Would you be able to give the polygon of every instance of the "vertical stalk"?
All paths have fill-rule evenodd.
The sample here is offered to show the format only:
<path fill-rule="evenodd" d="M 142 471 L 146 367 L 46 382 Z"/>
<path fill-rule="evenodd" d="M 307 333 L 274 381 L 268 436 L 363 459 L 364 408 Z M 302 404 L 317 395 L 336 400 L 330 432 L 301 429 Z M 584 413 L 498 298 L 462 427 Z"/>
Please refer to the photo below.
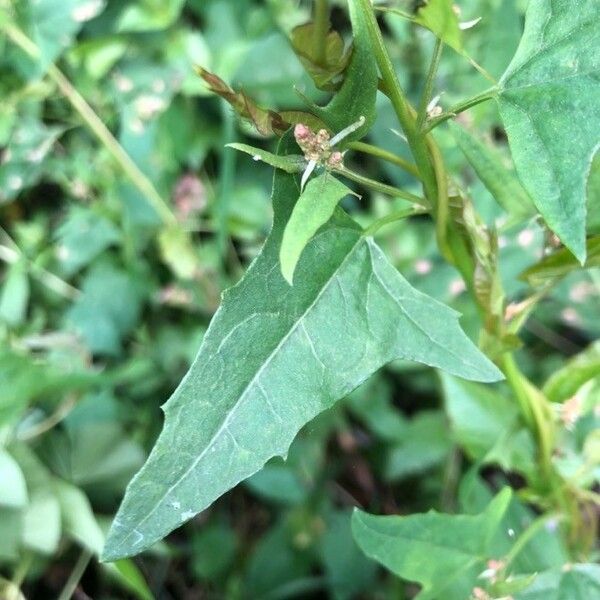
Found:
<path fill-rule="evenodd" d="M 433 204 L 437 197 L 437 188 L 435 174 L 424 138 L 420 134 L 416 126 L 414 111 L 408 102 L 401 86 L 385 44 L 371 4 L 370 0 L 357 0 L 364 16 L 376 59 L 386 90 L 420 172 L 427 199 Z"/>
<path fill-rule="evenodd" d="M 225 257 L 228 246 L 228 217 L 230 200 L 233 190 L 233 183 L 235 176 L 235 168 L 237 156 L 237 152 L 231 152 L 223 143 L 221 154 L 221 170 L 219 178 L 219 186 L 215 209 L 216 233 L 217 247 L 221 258 Z M 227 103 L 223 101 L 222 104 L 223 126 L 223 138 L 226 143 L 233 141 L 235 133 L 235 123 L 232 111 L 228 107 Z"/>
<path fill-rule="evenodd" d="M 318 64 L 322 65 L 326 65 L 326 48 L 327 36 L 330 30 L 329 11 L 328 0 L 315 0 L 314 21 L 314 33 L 313 44 L 315 51 L 315 56 Z"/>
<path fill-rule="evenodd" d="M 437 37 L 429 69 L 425 83 L 418 111 L 417 122 L 417 130 L 421 131 L 423 125 L 427 117 L 427 108 L 432 96 L 433 88 L 437 71 L 439 67 L 443 49 L 443 42 Z"/>

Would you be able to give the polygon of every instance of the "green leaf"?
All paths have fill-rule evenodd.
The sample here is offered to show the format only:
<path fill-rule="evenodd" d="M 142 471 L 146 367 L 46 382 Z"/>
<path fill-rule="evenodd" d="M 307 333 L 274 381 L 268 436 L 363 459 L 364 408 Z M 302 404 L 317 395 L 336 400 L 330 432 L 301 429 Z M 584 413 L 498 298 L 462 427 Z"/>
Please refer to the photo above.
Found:
<path fill-rule="evenodd" d="M 104 535 L 96 520 L 88 498 L 81 490 L 65 481 L 54 478 L 52 484 L 52 489 L 59 503 L 62 522 L 65 532 L 83 546 L 99 556 L 104 543 Z"/>
<path fill-rule="evenodd" d="M 110 261 L 99 261 L 87 272 L 83 281 L 81 296 L 66 313 L 66 321 L 82 338 L 92 352 L 100 354 L 119 355 L 123 338 L 130 333 L 137 323 L 140 314 L 142 295 L 142 282 L 131 273 L 115 266 Z"/>
<path fill-rule="evenodd" d="M 295 52 L 318 88 L 328 90 L 335 87 L 336 80 L 347 66 L 351 53 L 345 50 L 344 40 L 338 32 L 334 30 L 328 31 L 325 42 L 325 52 L 324 61 L 317 57 L 315 39 L 315 24 L 311 22 L 295 27 L 291 34 L 291 42 Z"/>
<path fill-rule="evenodd" d="M 128 5 L 127 5 L 119 20 L 118 30 L 122 32 L 129 31 L 133 32 L 161 30 L 165 29 L 175 21 L 179 15 L 186 0 L 142 0 Z"/>
<path fill-rule="evenodd" d="M 25 189 L 36 184 L 44 172 L 45 160 L 57 140 L 65 129 L 57 126 L 48 127 L 33 117 L 21 117 L 17 125 L 13 130 L 2 160 L 0 164 L 0 204 L 11 202 Z"/>
<path fill-rule="evenodd" d="M 456 440 L 473 460 L 489 464 L 496 464 L 509 471 L 515 470 L 527 474 L 536 471 L 535 445 L 530 434 L 522 425 L 517 407 L 510 401 L 493 388 L 459 380 L 442 373 L 442 379 L 446 408 Z"/>
<path fill-rule="evenodd" d="M 430 30 L 437 37 L 455 50 L 462 53 L 463 49 L 462 32 L 459 26 L 458 16 L 453 7 L 455 3 L 450 0 L 428 0 L 425 5 L 418 9 L 414 21 L 420 25 Z"/>
<path fill-rule="evenodd" d="M 176 225 L 161 230 L 158 237 L 159 246 L 162 260 L 165 264 L 169 266 L 173 273 L 182 279 L 192 279 L 199 269 L 199 259 L 194 248 L 189 232 L 185 231 L 182 227 Z"/>
<path fill-rule="evenodd" d="M 90 2 L 90 0 L 38 0 L 34 2 L 18 2 L 14 3 L 18 23 L 40 51 L 39 60 L 27 60 L 29 74 L 38 77 L 44 75 L 48 68 L 71 43 L 85 22 L 100 13 L 104 8 L 105 2 Z"/>
<path fill-rule="evenodd" d="M 151 591 L 142 574 L 133 561 L 125 559 L 103 566 L 107 569 L 111 576 L 118 580 L 120 584 L 139 600 L 154 600 L 154 596 Z"/>
<path fill-rule="evenodd" d="M 563 248 L 547 256 L 520 274 L 519 279 L 526 281 L 531 285 L 535 287 L 542 286 L 552 283 L 556 283 L 574 271 L 581 271 L 581 266 L 569 250 Z M 596 236 L 588 239 L 586 244 L 587 252 L 586 268 L 596 267 L 600 266 L 600 236 Z"/>
<path fill-rule="evenodd" d="M 11 509 L 0 506 L 0 538 L 2 542 L 0 545 L 0 560 L 17 560 L 19 556 L 20 543 L 22 534 L 22 512 L 19 510 Z"/>
<path fill-rule="evenodd" d="M 305 500 L 307 495 L 307 490 L 303 483 L 294 471 L 289 465 L 279 464 L 267 464 L 259 471 L 247 480 L 245 484 L 253 493 L 267 500 L 270 500 L 285 505 L 291 505 L 298 504 Z"/>
<path fill-rule="evenodd" d="M 305 247 L 319 229 L 323 225 L 331 218 L 337 205 L 347 194 L 352 194 L 351 190 L 327 172 L 309 181 L 296 203 L 284 231 L 280 252 L 280 259 L 282 274 L 291 286 L 296 266 Z"/>
<path fill-rule="evenodd" d="M 12 327 L 22 324 L 26 315 L 30 292 L 29 278 L 26 261 L 21 260 L 12 264 L 8 269 L 0 294 L 0 319 Z"/>
<path fill-rule="evenodd" d="M 273 229 L 259 257 L 252 264 L 242 281 L 224 294 L 223 301 L 206 334 L 193 366 L 164 408 L 166 416 L 164 429 L 146 465 L 130 484 L 125 499 L 115 519 L 103 554 L 106 561 L 140 552 L 195 515 L 236 484 L 256 472 L 273 456 L 284 455 L 297 432 L 305 423 L 351 391 L 381 366 L 399 357 L 443 368 L 460 376 L 489 381 L 502 376 L 459 329 L 457 313 L 412 288 L 392 266 L 372 239 L 363 237 L 359 226 L 338 209 L 331 220 L 308 245 L 297 267 L 300 283 L 290 288 L 279 270 L 279 252 L 284 228 L 297 197 L 299 183 L 295 177 L 276 170 L 273 195 L 275 217 Z M 290 135 L 282 143 L 282 149 L 292 148 Z"/>
<path fill-rule="evenodd" d="M 543 391 L 545 396 L 552 402 L 562 402 L 571 398 L 584 384 L 593 379 L 600 376 L 600 341 L 597 341 L 571 359 L 560 369 L 552 374 L 544 386 Z"/>
<path fill-rule="evenodd" d="M 56 254 L 66 275 L 71 276 L 88 264 L 103 251 L 120 240 L 119 229 L 108 219 L 98 214 L 92 209 L 75 206 L 70 209 L 68 216 L 58 229 L 56 236 L 58 245 Z"/>
<path fill-rule="evenodd" d="M 364 117 L 366 123 L 344 139 L 342 145 L 361 138 L 368 132 L 376 117 L 375 104 L 378 86 L 378 74 L 375 56 L 372 50 L 366 23 L 366 18 L 359 7 L 360 3 L 356 0 L 348 0 L 353 33 L 353 50 L 351 59 L 345 74 L 344 81 L 340 89 L 326 107 L 311 106 L 315 113 L 327 126 L 333 132 L 338 132 Z"/>
<path fill-rule="evenodd" d="M 549 226 L 583 264 L 586 256 L 585 239 L 586 215 L 586 182 L 591 162 L 600 142 L 600 118 L 597 101 L 600 91 L 600 45 L 597 41 L 598 15 L 598 0 L 554 0 L 533 0 L 529 3 L 523 37 L 511 63 L 501 79 L 498 103 L 519 177 Z"/>
<path fill-rule="evenodd" d="M 22 539 L 23 545 L 32 550 L 48 555 L 52 554 L 57 550 L 61 533 L 61 525 L 60 506 L 56 497 L 48 491 L 40 490 L 32 494 L 31 500 L 23 516 L 23 526 Z"/>
<path fill-rule="evenodd" d="M 19 508 L 26 506 L 28 499 L 28 495 L 24 476 L 19 465 L 8 452 L 0 447 L 0 482 L 2 482 L 0 489 L 0 507 Z"/>
<path fill-rule="evenodd" d="M 396 480 L 419 474 L 440 464 L 447 456 L 451 448 L 451 442 L 449 438 L 447 425 L 443 413 L 439 411 L 429 411 L 425 410 L 420 412 L 407 423 L 401 442 L 393 447 L 385 464 L 385 477 L 390 480 Z"/>
<path fill-rule="evenodd" d="M 228 573 L 236 556 L 238 542 L 235 530 L 221 523 L 209 524 L 194 536 L 192 543 L 193 548 L 191 566 L 195 576 L 202 580 L 211 580 Z M 218 552 L 214 551 L 218 548 Z"/>
<path fill-rule="evenodd" d="M 354 538 L 364 552 L 403 579 L 418 582 L 422 587 L 422 592 L 416 596 L 418 600 L 434 599 L 455 600 L 464 600 L 469 597 L 479 575 L 484 569 L 488 559 L 497 557 L 490 556 L 492 541 L 511 499 L 511 489 L 505 488 L 490 503 L 484 512 L 476 516 L 460 515 L 446 515 L 434 512 L 403 517 L 399 516 L 374 516 L 356 509 L 352 521 Z"/>
<path fill-rule="evenodd" d="M 496 200 L 510 216 L 510 224 L 517 223 L 535 214 L 535 207 L 513 170 L 506 167 L 503 163 L 503 158 L 500 153 L 480 141 L 457 123 L 451 122 L 449 124 L 452 133 L 461 150 L 482 182 Z"/>
<path fill-rule="evenodd" d="M 526 589 L 514 595 L 514 600 L 589 600 L 600 597 L 600 566 L 596 564 L 568 564 L 563 567 L 540 573 L 535 579 L 532 585 Z"/>
<path fill-rule="evenodd" d="M 377 572 L 377 565 L 365 557 L 358 547 L 352 536 L 350 511 L 335 511 L 325 516 L 325 531 L 320 541 L 320 552 L 332 597 L 336 600 L 341 600 L 355 598 L 373 586 Z"/>
<path fill-rule="evenodd" d="M 302 171 L 306 167 L 307 161 L 302 155 L 294 155 L 282 156 L 271 153 L 262 149 L 239 143 L 231 143 L 226 146 L 253 156 L 254 161 L 261 161 L 275 168 L 280 169 L 288 173 L 297 173 Z"/>

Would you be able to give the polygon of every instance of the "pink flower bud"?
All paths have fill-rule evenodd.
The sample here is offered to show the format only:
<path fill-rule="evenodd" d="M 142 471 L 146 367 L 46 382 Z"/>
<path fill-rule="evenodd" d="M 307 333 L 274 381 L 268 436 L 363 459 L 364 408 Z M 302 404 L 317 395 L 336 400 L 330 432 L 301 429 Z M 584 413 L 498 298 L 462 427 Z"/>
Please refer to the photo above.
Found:
<path fill-rule="evenodd" d="M 297 141 L 302 141 L 308 139 L 312 133 L 310 129 L 306 125 L 298 123 L 294 129 L 294 136 Z"/>

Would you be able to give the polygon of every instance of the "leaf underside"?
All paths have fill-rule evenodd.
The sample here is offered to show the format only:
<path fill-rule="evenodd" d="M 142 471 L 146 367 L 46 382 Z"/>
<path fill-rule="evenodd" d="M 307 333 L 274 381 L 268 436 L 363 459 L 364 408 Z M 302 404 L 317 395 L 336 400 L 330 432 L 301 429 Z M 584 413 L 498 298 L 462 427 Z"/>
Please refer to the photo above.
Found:
<path fill-rule="evenodd" d="M 394 268 L 371 238 L 363 237 L 359 226 L 339 209 L 307 246 L 296 270 L 297 284 L 290 288 L 279 269 L 279 249 L 284 228 L 300 191 L 297 177 L 278 171 L 275 176 L 273 199 L 275 214 L 274 227 L 261 253 L 240 283 L 226 292 L 190 370 L 165 406 L 165 426 L 145 466 L 130 484 L 109 535 L 103 559 L 112 560 L 140 552 L 198 513 L 229 489 L 261 468 L 273 456 L 284 455 L 300 427 L 348 393 L 384 364 L 396 359 L 407 359 L 438 367 L 465 378 L 486 381 L 501 379 L 501 373 L 474 346 L 459 327 L 457 313 L 411 287 Z M 290 135 L 281 144 L 288 151 L 293 150 Z"/>
<path fill-rule="evenodd" d="M 585 261 L 586 183 L 592 159 L 600 144 L 600 114 L 598 102 L 600 95 L 600 45 L 598 37 L 600 12 L 598 0 L 532 0 L 529 5 L 523 37 L 514 58 L 502 78 L 498 100 L 501 116 L 506 128 L 512 153 L 519 176 L 548 225 L 581 262 Z"/>

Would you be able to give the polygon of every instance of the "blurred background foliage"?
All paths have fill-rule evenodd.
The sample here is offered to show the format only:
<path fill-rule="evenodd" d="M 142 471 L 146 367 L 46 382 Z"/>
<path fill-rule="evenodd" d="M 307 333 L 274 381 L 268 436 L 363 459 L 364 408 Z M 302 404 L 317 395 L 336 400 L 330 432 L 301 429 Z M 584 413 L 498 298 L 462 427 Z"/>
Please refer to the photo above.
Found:
<path fill-rule="evenodd" d="M 327 95 L 315 89 L 287 39 L 292 28 L 310 19 L 309 1 L 283 0 L 1 0 L 0 11 L 0 472 L 0 595 L 38 599 L 95 598 L 411 598 L 415 590 L 390 576 L 361 554 L 351 538 L 349 515 L 355 504 L 377 513 L 406 514 L 431 508 L 479 512 L 491 496 L 490 489 L 533 469 L 532 442 L 498 387 L 484 395 L 478 386 L 435 377 L 430 369 L 394 363 L 305 429 L 293 445 L 287 461 L 274 461 L 155 548 L 137 559 L 103 566 L 95 560 L 128 479 L 138 470 L 162 425 L 160 407 L 186 372 L 224 289 L 235 283 L 261 246 L 270 226 L 271 169 L 223 146 L 239 140 L 273 150 L 276 140 L 260 138 L 194 75 L 193 65 L 202 65 L 268 108 L 303 108 L 295 88 L 321 102 Z M 600 271 L 572 271 L 537 308 L 526 326 L 519 362 L 534 381 L 541 382 L 600 335 Z M 481 323 L 457 273 L 439 258 L 432 223 L 419 217 L 386 228 L 379 236 L 382 246 L 413 285 L 462 312 L 464 328 L 476 337 Z M 539 260 L 547 238 L 536 220 L 503 229 L 503 213 L 469 167 L 448 128 L 435 130 L 448 162 L 460 176 L 487 222 L 500 226 L 501 268 L 510 300 L 519 301 L 528 286 L 518 275 Z M 463 21 L 483 17 L 466 35 L 466 49 L 496 78 L 504 71 L 520 39 L 525 0 L 466 0 L 459 2 Z M 428 32 L 389 14 L 382 19 L 401 79 L 412 98 L 418 98 L 434 40 Z M 436 86 L 446 107 L 490 85 L 462 56 L 447 49 Z M 485 103 L 461 117 L 461 123 L 509 161 L 505 138 L 493 103 Z M 598 420 L 591 409 L 564 433 L 562 461 L 574 472 L 586 462 L 585 445 Z M 391 211 L 394 201 L 357 188 L 363 199 L 348 198 L 345 206 L 364 224 Z M 544 531 L 527 554 L 529 571 L 563 563 L 564 549 Z M 384 163 L 348 155 L 349 164 L 374 178 L 417 191 L 410 177 Z M 392 110 L 383 101 L 369 141 L 400 153 L 405 148 L 395 132 Z M 520 532 L 533 517 L 516 499 L 509 517 Z M 342 2 L 333 2 L 332 23 L 348 37 L 349 29 Z"/>

